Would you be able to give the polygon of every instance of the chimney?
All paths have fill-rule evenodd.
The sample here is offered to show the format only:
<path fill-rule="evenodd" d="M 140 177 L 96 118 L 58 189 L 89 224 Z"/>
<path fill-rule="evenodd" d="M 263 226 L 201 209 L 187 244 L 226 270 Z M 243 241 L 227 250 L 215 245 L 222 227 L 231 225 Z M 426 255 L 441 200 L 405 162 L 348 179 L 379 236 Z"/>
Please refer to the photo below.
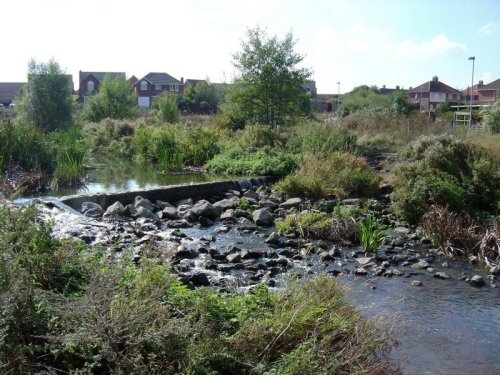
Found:
<path fill-rule="evenodd" d="M 184 79 L 182 76 L 180 80 L 181 84 L 184 84 Z"/>
<path fill-rule="evenodd" d="M 480 87 L 484 85 L 484 84 L 483 80 L 479 80 L 478 87 Z"/>
<path fill-rule="evenodd" d="M 438 76 L 433 76 L 432 81 L 434 82 L 438 82 Z"/>
<path fill-rule="evenodd" d="M 400 86 L 398 84 L 396 87 L 396 90 L 400 90 Z"/>
<path fill-rule="evenodd" d="M 385 89 L 386 87 L 386 85 L 385 84 L 381 87 Z"/>

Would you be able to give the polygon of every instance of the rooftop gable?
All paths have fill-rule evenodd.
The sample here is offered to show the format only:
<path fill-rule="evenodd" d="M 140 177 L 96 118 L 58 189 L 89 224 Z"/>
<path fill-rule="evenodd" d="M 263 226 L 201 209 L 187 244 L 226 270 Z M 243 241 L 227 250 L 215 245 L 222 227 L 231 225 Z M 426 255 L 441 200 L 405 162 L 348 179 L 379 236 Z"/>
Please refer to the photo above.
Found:
<path fill-rule="evenodd" d="M 486 85 L 480 87 L 479 90 L 479 91 L 492 90 L 500 90 L 500 79 L 498 79 Z"/>
<path fill-rule="evenodd" d="M 181 83 L 180 81 L 171 76 L 166 73 L 153 72 L 149 72 L 143 79 L 145 79 L 152 84 L 157 85 L 180 85 Z"/>
<path fill-rule="evenodd" d="M 106 75 L 110 77 L 111 80 L 120 77 L 126 78 L 126 74 L 123 72 L 86 72 L 80 71 L 79 74 L 79 81 L 80 83 L 84 81 L 87 77 L 91 75 L 95 77 L 100 83 Z"/>
<path fill-rule="evenodd" d="M 460 94 L 459 91 L 444 83 L 439 81 L 436 75 L 433 79 L 412 89 L 409 90 L 408 93 L 423 93 L 438 92 L 450 94 Z"/>

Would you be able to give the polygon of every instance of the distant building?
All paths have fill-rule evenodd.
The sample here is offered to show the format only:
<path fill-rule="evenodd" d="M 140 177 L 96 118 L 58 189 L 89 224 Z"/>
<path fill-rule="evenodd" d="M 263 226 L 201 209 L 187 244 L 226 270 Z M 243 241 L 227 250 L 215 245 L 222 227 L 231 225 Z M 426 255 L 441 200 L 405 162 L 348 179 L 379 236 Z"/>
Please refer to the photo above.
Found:
<path fill-rule="evenodd" d="M 383 84 L 382 88 L 378 89 L 378 93 L 382 95 L 386 95 L 390 94 L 394 92 L 402 91 L 406 92 L 406 90 L 402 90 L 399 85 L 394 88 L 388 88 L 384 85 Z"/>
<path fill-rule="evenodd" d="M 484 86 L 482 81 L 481 79 L 478 83 L 472 86 L 472 101 L 474 102 L 478 101 L 478 88 Z M 461 91 L 461 100 L 468 102 L 470 102 L 471 98 L 471 88 L 470 86 L 465 89 Z"/>
<path fill-rule="evenodd" d="M 125 78 L 126 77 L 124 72 L 87 72 L 79 71 L 79 86 L 78 95 L 80 101 L 85 101 L 88 96 L 93 94 L 99 91 L 99 87 L 102 80 L 107 76 L 111 79 L 121 77 Z"/>
<path fill-rule="evenodd" d="M 480 104 L 485 103 L 489 103 L 494 102 L 500 100 L 500 78 L 488 84 L 478 87 L 478 101 Z"/>
<path fill-rule="evenodd" d="M 7 107 L 14 103 L 16 97 L 25 83 L 23 82 L 0 82 L 0 105 Z"/>
<path fill-rule="evenodd" d="M 311 98 L 316 98 L 317 94 L 316 82 L 314 80 L 304 82 L 301 86 L 302 88 Z"/>
<path fill-rule="evenodd" d="M 151 72 L 139 80 L 134 84 L 133 89 L 138 95 L 137 103 L 140 108 L 150 108 L 154 97 L 163 92 L 169 92 L 177 94 L 182 93 L 184 84 L 183 77 L 180 81 L 166 73 L 159 73 Z"/>
<path fill-rule="evenodd" d="M 432 110 L 436 109 L 438 105 L 450 100 L 461 100 L 461 93 L 457 90 L 444 83 L 439 81 L 437 76 L 434 76 L 431 80 L 416 87 L 409 90 L 408 93 L 409 98 L 412 103 L 419 104 L 421 110 Z"/>

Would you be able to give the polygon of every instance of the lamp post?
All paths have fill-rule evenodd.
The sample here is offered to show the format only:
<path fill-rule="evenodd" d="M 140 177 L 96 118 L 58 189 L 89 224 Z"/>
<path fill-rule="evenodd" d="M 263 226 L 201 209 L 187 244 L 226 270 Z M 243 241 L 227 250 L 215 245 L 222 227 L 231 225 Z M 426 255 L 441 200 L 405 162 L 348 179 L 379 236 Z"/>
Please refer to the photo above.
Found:
<path fill-rule="evenodd" d="M 469 116 L 470 114 L 469 123 L 469 130 L 472 130 L 472 108 L 473 90 L 474 71 L 474 67 L 475 57 L 473 56 L 471 57 L 469 57 L 468 60 L 472 60 L 472 77 L 470 95 L 470 101 Z"/>
<path fill-rule="evenodd" d="M 340 102 L 340 82 L 337 82 L 338 88 L 337 104 L 337 111 L 339 110 Z"/>

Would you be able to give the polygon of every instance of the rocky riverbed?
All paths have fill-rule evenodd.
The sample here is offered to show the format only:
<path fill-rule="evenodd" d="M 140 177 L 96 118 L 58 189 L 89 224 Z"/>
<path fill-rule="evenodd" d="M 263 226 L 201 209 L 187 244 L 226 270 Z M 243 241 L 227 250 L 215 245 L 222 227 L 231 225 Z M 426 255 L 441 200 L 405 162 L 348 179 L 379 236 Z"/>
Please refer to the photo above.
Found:
<path fill-rule="evenodd" d="M 304 238 L 295 233 L 279 233 L 273 224 L 287 215 L 310 210 L 331 211 L 334 206 L 350 209 L 366 204 L 357 199 L 312 202 L 299 198 L 286 198 L 264 186 L 246 186 L 230 190 L 201 199 L 191 198 L 173 202 L 159 201 L 152 202 L 138 194 L 132 203 L 124 205 L 118 201 L 105 208 L 91 202 L 85 202 L 74 211 L 56 201 L 40 204 L 41 217 L 52 222 L 56 237 L 78 239 L 92 245 L 113 259 L 129 256 L 138 262 L 145 256 L 160 256 L 172 264 L 173 272 L 190 287 L 212 286 L 222 291 L 249 287 L 260 282 L 276 288 L 289 277 L 297 277 L 324 272 L 342 279 L 348 287 L 348 297 L 367 316 L 386 314 L 397 328 L 395 334 L 401 345 L 392 354 L 400 361 L 405 371 L 411 374 L 494 374 L 500 372 L 500 356 L 496 349 L 500 343 L 500 288 L 496 288 L 497 267 L 486 268 L 474 259 L 457 260 L 446 257 L 419 236 L 415 230 L 391 215 L 387 194 L 371 202 L 369 206 L 389 227 L 386 240 L 376 254 L 367 254 L 358 246 Z"/>

